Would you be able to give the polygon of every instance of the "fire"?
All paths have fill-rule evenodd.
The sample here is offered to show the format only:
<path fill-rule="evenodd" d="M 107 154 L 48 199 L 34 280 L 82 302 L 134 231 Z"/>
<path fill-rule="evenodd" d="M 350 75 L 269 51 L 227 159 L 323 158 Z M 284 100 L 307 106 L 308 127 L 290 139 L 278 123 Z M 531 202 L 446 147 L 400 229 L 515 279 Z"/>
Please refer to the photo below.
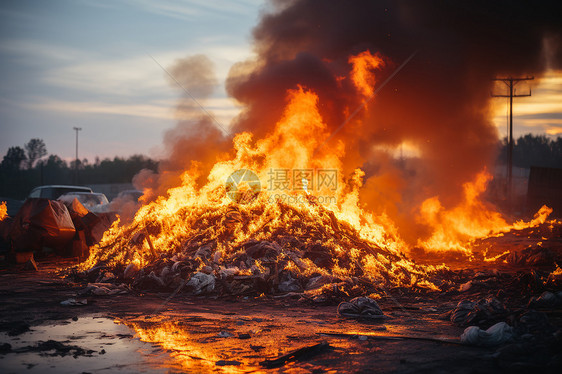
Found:
<path fill-rule="evenodd" d="M 0 221 L 4 220 L 7 215 L 7 207 L 6 202 L 0 202 Z"/>
<path fill-rule="evenodd" d="M 375 84 L 375 77 L 372 71 L 375 70 L 379 70 L 385 66 L 385 63 L 382 57 L 378 54 L 373 55 L 368 51 L 364 51 L 355 56 L 351 56 L 348 61 L 353 66 L 351 76 L 353 82 L 356 87 L 365 97 L 369 97 L 373 95 L 373 88 Z"/>
<path fill-rule="evenodd" d="M 401 239 L 397 228 L 388 215 L 365 211 L 359 197 L 366 174 L 359 168 L 345 175 L 342 160 L 346 152 L 343 141 L 327 144 L 331 134 L 319 110 L 319 95 L 301 85 L 287 92 L 287 104 L 281 117 L 269 134 L 257 140 L 251 132 L 238 133 L 233 139 L 233 151 L 230 157 L 220 156 L 210 170 L 204 184 L 198 184 L 201 176 L 200 166 L 195 162 L 181 175 L 181 185 L 168 190 L 166 195 L 142 206 L 130 224 L 122 225 L 117 220 L 105 234 L 101 242 L 92 249 L 88 260 L 81 265 L 82 270 L 98 265 L 123 268 L 130 265 L 151 273 L 154 261 L 167 261 L 171 264 L 183 263 L 190 274 L 203 271 L 218 277 L 225 274 L 262 277 L 275 285 L 279 284 L 279 274 L 309 279 L 314 276 L 327 276 L 339 279 L 363 278 L 377 287 L 394 286 L 415 287 L 438 290 L 427 275 L 438 268 L 417 265 L 404 255 L 412 248 Z M 426 199 L 419 209 L 419 221 L 433 232 L 428 239 L 419 239 L 416 245 L 430 252 L 456 251 L 471 257 L 470 240 L 539 224 L 545 221 L 550 211 L 544 206 L 533 221 L 510 224 L 481 197 L 491 176 L 484 170 L 471 182 L 464 184 L 463 200 L 458 206 L 445 210 L 437 196 Z M 372 71 L 383 68 L 386 60 L 367 51 L 348 58 L 353 67 L 349 77 L 364 96 L 372 95 L 375 78 Z M 258 242 L 261 246 L 258 254 L 248 255 L 244 251 Z M 165 268 L 168 275 L 172 265 Z"/>
<path fill-rule="evenodd" d="M 499 212 L 495 211 L 493 206 L 484 202 L 481 198 L 481 194 L 486 190 L 487 183 L 491 180 L 492 176 L 484 170 L 477 175 L 474 181 L 463 184 L 464 198 L 458 206 L 448 210 L 443 208 L 438 197 L 429 198 L 422 203 L 420 210 L 420 220 L 431 227 L 433 233 L 430 238 L 418 241 L 417 245 L 430 252 L 457 251 L 470 256 L 472 252 L 470 245 L 471 240 L 507 232 L 511 230 L 519 230 L 544 223 L 552 210 L 545 205 L 538 211 L 533 220 L 528 222 L 518 221 L 509 225 Z"/>
<path fill-rule="evenodd" d="M 277 257 L 292 274 L 307 276 L 318 274 L 345 278 L 355 276 L 367 277 L 373 284 L 413 286 L 436 289 L 427 279 L 426 272 L 431 269 L 418 266 L 405 258 L 402 251 L 405 247 L 387 218 L 374 216 L 361 209 L 358 194 L 362 184 L 363 171 L 358 170 L 346 181 L 343 176 L 340 158 L 344 153 L 343 143 L 327 152 L 320 147 L 329 134 L 318 110 L 318 95 L 300 86 L 288 92 L 288 104 L 282 117 L 270 136 L 254 141 L 251 133 L 240 133 L 233 139 L 235 155 L 231 160 L 218 161 L 211 170 L 205 185 L 200 188 L 196 186 L 197 171 L 192 169 L 183 173 L 181 186 L 168 190 L 168 196 L 163 196 L 141 208 L 129 226 L 113 225 L 82 267 L 89 268 L 102 261 L 110 266 L 134 264 L 140 268 L 148 265 L 161 254 L 168 254 L 176 260 L 184 258 L 201 246 L 210 243 L 213 252 L 212 261 L 202 261 L 196 270 L 212 263 L 216 273 L 230 268 L 238 274 L 252 273 L 269 276 L 274 271 L 266 258 L 255 259 L 249 269 L 234 260 L 243 247 L 254 241 L 270 241 Z M 273 171 L 314 171 L 335 170 L 331 186 L 320 186 L 316 183 L 303 183 L 309 176 L 290 178 L 282 183 L 263 183 L 260 193 L 250 194 L 253 198 L 234 201 L 230 198 L 237 178 L 245 180 L 245 198 L 252 189 L 247 176 L 251 170 L 260 181 L 267 181 Z M 319 259 L 302 248 L 318 248 L 317 252 L 327 253 L 328 257 Z M 305 255 L 295 255 L 301 248 Z"/>

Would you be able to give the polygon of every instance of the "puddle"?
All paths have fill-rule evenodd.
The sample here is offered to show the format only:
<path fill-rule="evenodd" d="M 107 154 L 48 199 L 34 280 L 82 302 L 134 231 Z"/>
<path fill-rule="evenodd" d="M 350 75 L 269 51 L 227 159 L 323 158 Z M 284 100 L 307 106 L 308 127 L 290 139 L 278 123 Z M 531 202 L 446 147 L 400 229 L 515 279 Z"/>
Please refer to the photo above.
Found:
<path fill-rule="evenodd" d="M 0 354 L 0 365 L 3 373 L 81 373 L 85 372 L 100 373 L 131 373 L 135 372 L 144 373 L 168 373 L 167 363 L 171 360 L 169 354 L 158 347 L 140 340 L 134 336 L 135 332 L 126 326 L 112 319 L 93 317 L 80 317 L 77 321 L 69 321 L 52 325 L 34 326 L 31 331 L 15 336 L 9 336 L 5 333 L 0 333 L 0 343 L 9 343 L 12 347 L 12 351 L 5 354 Z"/>
<path fill-rule="evenodd" d="M 350 371 L 361 366 L 361 362 L 372 360 L 373 352 L 380 352 L 386 348 L 387 352 L 396 352 L 401 346 L 432 347 L 425 342 L 399 341 L 369 341 L 349 335 L 374 336 L 435 336 L 435 331 L 447 332 L 445 322 L 428 320 L 422 318 L 410 321 L 391 319 L 384 323 L 366 324 L 351 320 L 306 318 L 295 319 L 295 315 L 279 316 L 247 314 L 221 315 L 206 313 L 194 315 L 171 314 L 166 316 L 135 318 L 120 322 L 112 319 L 90 316 L 54 325 L 36 326 L 30 331 L 11 338 L 6 333 L 0 334 L 0 344 L 7 342 L 13 347 L 11 352 L 0 355 L 0 365 L 3 373 L 115 373 L 219 372 L 236 373 L 263 371 L 262 360 L 276 358 L 301 348 L 315 345 L 326 339 L 332 349 L 311 360 L 289 362 L 280 370 L 290 372 L 333 370 Z M 338 333 L 348 335 L 338 337 Z M 319 334 L 334 334 L 329 336 Z"/>

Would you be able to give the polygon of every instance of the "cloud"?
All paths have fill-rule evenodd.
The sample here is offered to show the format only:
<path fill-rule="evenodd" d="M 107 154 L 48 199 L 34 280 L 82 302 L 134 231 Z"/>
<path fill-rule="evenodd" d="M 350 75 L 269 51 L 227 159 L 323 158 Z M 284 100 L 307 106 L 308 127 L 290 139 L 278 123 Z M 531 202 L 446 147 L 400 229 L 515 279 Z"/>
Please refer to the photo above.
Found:
<path fill-rule="evenodd" d="M 173 0 L 162 0 L 158 1 L 148 0 L 125 1 L 130 5 L 151 13 L 182 20 L 193 20 L 198 17 L 212 15 L 213 17 L 224 16 L 231 18 L 237 15 L 244 15 L 254 11 L 257 6 L 263 4 L 263 0 L 230 1 L 232 0 L 215 0 L 211 1 L 205 0 L 185 0 L 181 1 Z"/>
<path fill-rule="evenodd" d="M 163 78 L 161 70 L 147 54 L 120 59 L 93 59 L 77 62 L 61 67 L 54 67 L 46 71 L 43 76 L 43 82 L 50 85 L 68 88 L 77 91 L 84 91 L 90 94 L 102 94 L 106 95 L 136 97 L 140 95 L 162 95 L 170 91 L 168 85 Z"/>
<path fill-rule="evenodd" d="M 38 40 L 16 38 L 18 39 L 4 39 L 0 45 L 0 53 L 7 56 L 11 56 L 17 58 L 23 63 L 29 65 L 40 65 L 44 67 L 45 63 L 60 63 L 71 62 L 83 59 L 89 59 L 93 58 L 92 54 L 84 50 L 53 44 L 46 43 Z"/>
<path fill-rule="evenodd" d="M 148 118 L 164 119 L 174 121 L 179 119 L 186 120 L 195 118 L 205 114 L 197 107 L 189 108 L 189 110 L 178 112 L 175 108 L 177 100 L 161 100 L 148 103 L 130 104 L 120 104 L 104 102 L 60 100 L 41 98 L 33 102 L 21 104 L 22 107 L 33 110 L 42 110 L 71 113 L 106 114 Z M 233 117 L 237 115 L 240 109 L 232 99 L 224 98 L 212 98 L 204 101 L 204 107 L 223 123 L 228 124 Z"/>
<path fill-rule="evenodd" d="M 73 91 L 82 91 L 88 95 L 104 95 L 128 97 L 151 96 L 163 96 L 176 95 L 175 91 L 170 89 L 165 77 L 165 73 L 149 55 L 151 53 L 159 64 L 167 68 L 183 57 L 191 55 L 190 51 L 199 51 L 196 53 L 206 55 L 215 63 L 217 76 L 222 85 L 232 64 L 248 57 L 249 53 L 246 45 L 220 44 L 225 41 L 215 36 L 214 44 L 207 41 L 200 41 L 203 45 L 186 46 L 172 51 L 140 51 L 123 58 L 102 57 L 82 50 L 30 40 L 8 40 L 0 45 L 0 53 L 5 56 L 9 56 L 20 63 L 33 67 L 40 76 L 41 81 L 48 86 L 69 89 Z"/>
<path fill-rule="evenodd" d="M 546 133 L 550 135 L 557 135 L 562 134 L 562 92 L 560 88 L 562 85 L 562 71 L 555 71 L 551 70 L 546 72 L 544 76 L 535 83 L 532 89 L 532 96 L 519 98 L 514 99 L 513 110 L 514 131 L 515 137 L 529 132 L 540 133 Z M 493 119 L 501 135 L 506 133 L 506 99 L 496 101 L 494 109 L 495 115 Z M 522 91 L 526 91 L 525 87 Z"/>

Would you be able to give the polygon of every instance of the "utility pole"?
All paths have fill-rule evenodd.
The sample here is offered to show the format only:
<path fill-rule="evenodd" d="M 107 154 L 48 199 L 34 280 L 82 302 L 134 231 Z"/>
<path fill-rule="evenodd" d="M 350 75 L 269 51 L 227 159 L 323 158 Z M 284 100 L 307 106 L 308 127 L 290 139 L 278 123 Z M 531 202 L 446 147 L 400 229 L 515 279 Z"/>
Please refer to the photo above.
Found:
<path fill-rule="evenodd" d="M 78 182 L 78 132 L 82 130 L 82 128 L 80 127 L 73 127 L 73 131 L 74 129 L 76 132 L 76 143 L 75 170 L 75 183 L 77 186 Z"/>
<path fill-rule="evenodd" d="M 509 97 L 509 131 L 507 155 L 507 196 L 509 209 L 511 210 L 512 206 L 512 168 L 513 146 L 513 97 L 524 97 L 531 96 L 531 89 L 528 94 L 516 94 L 515 87 L 519 82 L 532 80 L 535 78 L 533 77 L 516 78 L 510 77 L 505 78 L 495 78 L 494 81 L 501 81 L 509 88 L 509 94 L 501 95 L 492 94 L 492 97 Z"/>

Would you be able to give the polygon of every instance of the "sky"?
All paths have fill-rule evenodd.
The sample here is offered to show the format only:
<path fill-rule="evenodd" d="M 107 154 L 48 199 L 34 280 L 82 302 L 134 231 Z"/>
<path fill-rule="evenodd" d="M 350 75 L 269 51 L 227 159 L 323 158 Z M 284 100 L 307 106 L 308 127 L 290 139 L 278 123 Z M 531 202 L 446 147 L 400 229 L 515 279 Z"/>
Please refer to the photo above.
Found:
<path fill-rule="evenodd" d="M 181 89 L 172 84 L 161 67 L 169 68 L 176 60 L 203 53 L 213 62 L 219 83 L 205 106 L 223 124 L 227 124 L 239 111 L 238 105 L 225 94 L 224 81 L 232 65 L 251 56 L 251 32 L 265 6 L 265 0 L 186 0 L 180 1 L 134 0 L 3 0 L 0 4 L 0 153 L 1 158 L 11 146 L 22 146 L 32 138 L 44 139 L 49 154 L 55 154 L 66 160 L 74 159 L 76 133 L 72 127 L 79 127 L 79 157 L 94 161 L 96 156 L 101 158 L 139 154 L 161 159 L 166 153 L 162 141 L 164 132 L 176 124 L 176 105 L 182 94 Z M 543 80 L 532 82 L 533 97 L 515 99 L 514 136 L 528 133 L 562 135 L 562 72 L 549 71 Z M 506 135 L 506 99 L 495 99 L 496 110 L 494 119 L 501 137 Z"/>
<path fill-rule="evenodd" d="M 0 158 L 13 146 L 23 146 L 31 137 L 45 140 L 48 152 L 69 160 L 75 158 L 75 127 L 79 127 L 79 157 L 89 159 L 140 154 L 158 157 L 165 153 L 161 148 L 163 132 L 176 124 L 175 107 L 182 93 L 180 88 L 172 84 L 159 64 L 166 68 L 172 66 L 176 60 L 202 53 L 213 62 L 219 83 L 211 99 L 205 105 L 221 123 L 227 123 L 238 111 L 236 104 L 226 96 L 223 83 L 231 65 L 251 55 L 251 28 L 256 24 L 263 0 L 191 0 L 187 1 L 111 0 L 55 0 L 49 1 L 9 0 L 0 2 L 0 62 L 1 66 L 0 105 Z"/>

